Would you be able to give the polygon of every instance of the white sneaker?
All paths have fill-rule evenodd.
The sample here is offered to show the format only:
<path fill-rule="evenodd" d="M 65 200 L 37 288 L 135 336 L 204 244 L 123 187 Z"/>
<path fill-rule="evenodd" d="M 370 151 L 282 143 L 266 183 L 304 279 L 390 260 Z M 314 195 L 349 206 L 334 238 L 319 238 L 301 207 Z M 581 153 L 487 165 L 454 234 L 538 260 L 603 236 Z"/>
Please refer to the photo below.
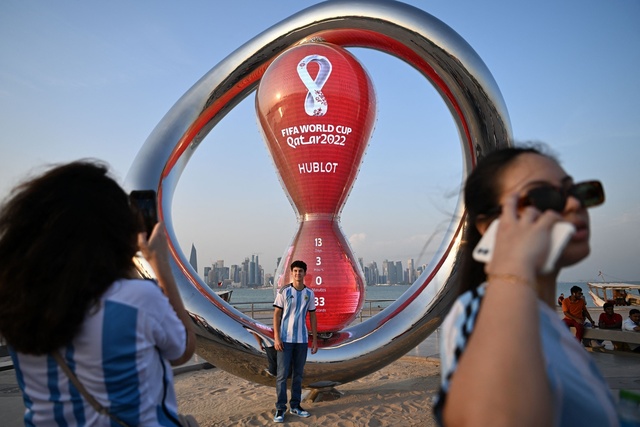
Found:
<path fill-rule="evenodd" d="M 303 418 L 310 417 L 310 413 L 300 407 L 295 408 L 291 407 L 289 411 L 291 414 L 296 415 Z"/>
<path fill-rule="evenodd" d="M 283 410 L 276 410 L 276 413 L 273 420 L 276 423 L 284 423 L 284 419 L 285 411 Z"/>
<path fill-rule="evenodd" d="M 601 348 L 605 347 L 604 343 L 599 342 L 596 340 L 591 340 L 591 347 L 594 348 Z"/>

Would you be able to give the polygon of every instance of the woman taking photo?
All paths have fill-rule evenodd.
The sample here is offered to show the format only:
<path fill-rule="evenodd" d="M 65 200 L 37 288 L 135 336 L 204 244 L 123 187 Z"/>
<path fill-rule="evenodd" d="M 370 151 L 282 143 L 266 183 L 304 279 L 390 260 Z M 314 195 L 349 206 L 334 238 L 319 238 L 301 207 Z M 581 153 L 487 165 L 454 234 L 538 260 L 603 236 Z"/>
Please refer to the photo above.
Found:
<path fill-rule="evenodd" d="M 179 425 L 171 365 L 187 362 L 194 352 L 195 340 L 190 318 L 184 308 L 168 263 L 168 247 L 163 226 L 158 223 L 149 237 L 142 231 L 138 219 L 129 206 L 128 196 L 108 174 L 106 167 L 98 163 L 80 161 L 56 167 L 16 188 L 0 212 L 0 332 L 8 343 L 25 406 L 25 426 L 110 426 L 119 421 L 127 425 Z M 136 279 L 133 257 L 139 249 L 157 275 L 157 281 Z M 99 414 L 71 380 L 73 376 L 109 414 Z"/>
<path fill-rule="evenodd" d="M 442 325 L 441 352 L 442 387 L 434 409 L 439 422 L 446 426 L 618 426 L 614 402 L 608 387 L 591 358 L 563 323 L 555 310 L 556 281 L 561 268 L 573 265 L 586 258 L 590 251 L 589 240 L 590 234 L 588 208 L 604 202 L 603 190 L 598 182 L 575 183 L 555 159 L 532 148 L 507 148 L 490 153 L 481 160 L 467 179 L 464 196 L 470 227 L 463 253 L 461 293 Z M 563 221 L 571 223 L 577 229 L 549 272 L 542 270 L 551 246 L 551 232 L 554 225 Z M 471 253 L 492 222 L 499 219 L 492 259 L 486 265 L 475 261 Z"/>

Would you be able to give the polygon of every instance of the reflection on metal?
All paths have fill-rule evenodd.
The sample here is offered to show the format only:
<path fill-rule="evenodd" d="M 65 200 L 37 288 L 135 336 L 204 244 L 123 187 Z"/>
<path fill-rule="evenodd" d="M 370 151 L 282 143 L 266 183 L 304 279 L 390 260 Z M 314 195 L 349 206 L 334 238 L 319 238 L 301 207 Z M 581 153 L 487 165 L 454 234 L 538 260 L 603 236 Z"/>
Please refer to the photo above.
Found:
<path fill-rule="evenodd" d="M 172 108 L 153 131 L 137 156 L 126 180 L 127 189 L 158 189 L 159 212 L 166 224 L 172 247 L 172 265 L 186 306 L 195 321 L 198 338 L 198 354 L 216 366 L 243 378 L 266 385 L 273 384 L 273 379 L 264 373 L 267 361 L 263 346 L 271 343 L 273 335 L 270 328 L 239 312 L 223 301 L 199 278 L 178 246 L 171 214 L 172 197 L 181 173 L 198 145 L 212 128 L 239 102 L 254 91 L 266 67 L 287 48 L 317 37 L 344 47 L 367 47 L 393 55 L 413 66 L 433 84 L 449 108 L 457 126 L 463 151 L 464 175 L 468 174 L 478 157 L 496 147 L 509 144 L 511 133 L 506 107 L 496 84 L 486 66 L 469 45 L 453 30 L 426 12 L 408 5 L 384 0 L 326 1 L 297 13 L 257 36 L 231 54 L 199 80 Z M 374 372 L 410 351 L 438 327 L 457 293 L 458 281 L 459 251 L 467 230 L 463 204 L 460 198 L 454 217 L 436 254 L 423 273 L 402 297 L 374 317 L 336 333 L 320 343 L 321 349 L 314 355 L 310 355 L 305 370 L 304 385 L 308 387 L 330 386 L 349 382 Z"/>

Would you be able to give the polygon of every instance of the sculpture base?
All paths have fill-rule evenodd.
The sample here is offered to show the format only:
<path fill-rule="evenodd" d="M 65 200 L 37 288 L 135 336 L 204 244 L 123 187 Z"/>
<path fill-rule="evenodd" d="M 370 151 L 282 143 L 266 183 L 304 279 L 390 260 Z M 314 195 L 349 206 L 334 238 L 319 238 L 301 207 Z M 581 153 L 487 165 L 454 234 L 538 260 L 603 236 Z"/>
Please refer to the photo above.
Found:
<path fill-rule="evenodd" d="M 306 402 L 314 402 L 333 401 L 338 399 L 342 397 L 343 393 L 333 387 L 324 387 L 320 388 L 308 389 L 303 391 L 302 400 Z"/>

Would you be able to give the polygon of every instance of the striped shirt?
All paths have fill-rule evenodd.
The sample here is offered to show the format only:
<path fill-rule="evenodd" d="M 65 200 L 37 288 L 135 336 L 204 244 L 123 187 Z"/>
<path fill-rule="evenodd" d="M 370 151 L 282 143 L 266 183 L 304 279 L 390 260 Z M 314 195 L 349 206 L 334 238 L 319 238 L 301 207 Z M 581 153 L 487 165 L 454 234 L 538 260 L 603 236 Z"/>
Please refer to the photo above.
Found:
<path fill-rule="evenodd" d="M 281 288 L 276 295 L 273 306 L 283 309 L 281 324 L 281 338 L 282 342 L 293 343 L 308 343 L 308 331 L 306 323 L 306 319 L 307 311 L 316 311 L 314 292 L 306 286 L 300 291 L 296 290 L 292 284 L 290 284 Z"/>
<path fill-rule="evenodd" d="M 618 425 L 615 404 L 608 385 L 600 373 L 593 359 L 578 342 L 561 320 L 556 312 L 538 299 L 538 311 L 543 353 L 555 411 L 555 426 L 566 426 L 597 427 Z M 457 368 L 458 361 L 466 348 L 468 340 L 473 331 L 486 289 L 486 283 L 463 294 L 456 301 L 441 326 L 440 345 L 441 373 L 441 389 L 434 402 L 434 411 L 438 422 L 442 425 L 442 411 L 451 380 Z M 514 337 L 514 345 L 517 345 L 517 339 L 528 339 L 525 330 L 521 337 Z"/>
<path fill-rule="evenodd" d="M 173 385 L 173 372 L 167 360 L 175 360 L 183 354 L 186 346 L 186 331 L 169 302 L 155 282 L 142 280 L 118 280 L 103 295 L 98 306 L 89 312 L 83 323 L 81 330 L 69 346 L 60 349 L 62 356 L 83 385 L 96 400 L 129 425 L 154 426 L 176 426 L 177 406 Z M 11 352 L 18 382 L 22 390 L 25 409 L 24 426 L 111 426 L 109 417 L 98 414 L 80 394 L 50 355 L 37 356 Z"/>

